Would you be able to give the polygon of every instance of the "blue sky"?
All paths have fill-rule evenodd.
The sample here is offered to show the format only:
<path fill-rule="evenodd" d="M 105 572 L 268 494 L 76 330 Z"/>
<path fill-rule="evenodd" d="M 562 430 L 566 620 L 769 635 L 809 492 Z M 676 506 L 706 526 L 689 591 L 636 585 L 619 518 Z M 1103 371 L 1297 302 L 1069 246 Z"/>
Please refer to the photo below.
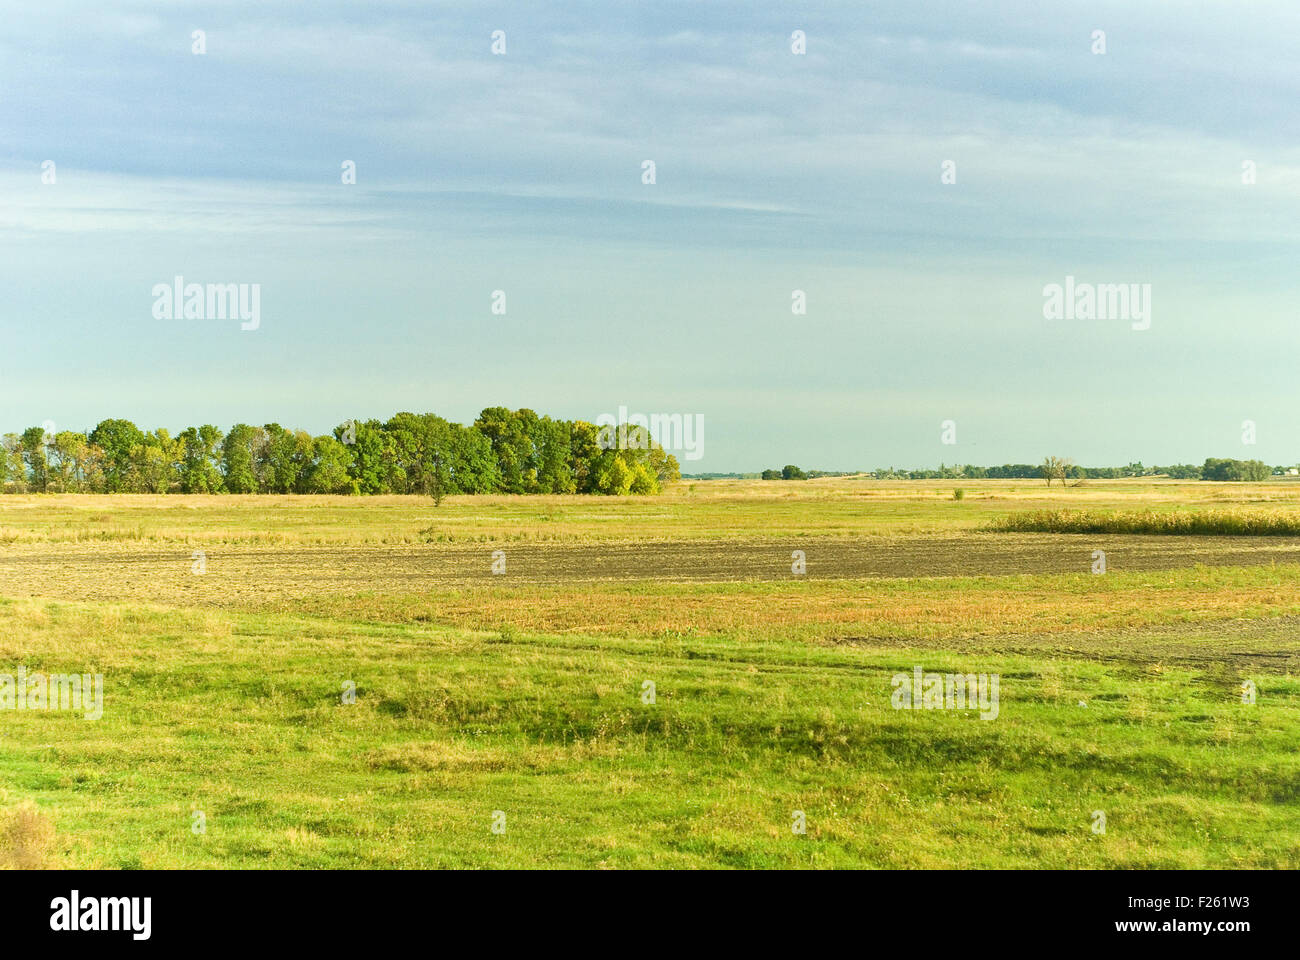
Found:
<path fill-rule="evenodd" d="M 322 433 L 345 418 L 431 410 L 468 423 L 483 406 L 502 404 L 588 421 L 617 409 L 703 415 L 705 454 L 691 470 L 748 470 L 791 462 L 827 469 L 1041 460 L 1049 452 L 1090 464 L 1197 462 L 1210 455 L 1300 461 L 1300 68 L 1300 8 L 1292 3 L 580 3 L 114 3 L 106 11 L 59 1 L 9 11 L 0 30 L 0 335 L 5 351 L 0 430 L 52 421 L 63 430 L 122 415 L 148 427 L 274 421 Z M 195 283 L 260 283 L 261 327 L 246 332 L 233 320 L 155 320 L 151 287 L 179 275 Z M 1085 283 L 1151 283 L 1151 329 L 1134 331 L 1126 320 L 1044 320 L 1043 288 L 1070 275 Z M 941 444 L 941 421 L 956 421 L 956 445 Z M 791 314 L 794 289 L 806 291 L 807 315 Z M 807 54 L 791 53 L 792 31 L 806 31 Z M 492 31 L 505 31 L 506 55 L 491 54 Z M 341 184 L 343 161 L 356 162 L 357 184 Z M 191 53 L 193 30 L 205 30 L 207 53 Z M 489 310 L 496 289 L 508 296 L 504 317 Z M 1255 422 L 1258 443 L 1242 444 L 1242 421 Z M 941 183 L 943 161 L 956 163 L 956 184 Z M 656 183 L 641 183 L 645 159 L 656 161 Z M 1093 30 L 1105 30 L 1106 54 L 1093 54 Z M 41 182 L 45 160 L 56 163 L 57 182 Z"/>

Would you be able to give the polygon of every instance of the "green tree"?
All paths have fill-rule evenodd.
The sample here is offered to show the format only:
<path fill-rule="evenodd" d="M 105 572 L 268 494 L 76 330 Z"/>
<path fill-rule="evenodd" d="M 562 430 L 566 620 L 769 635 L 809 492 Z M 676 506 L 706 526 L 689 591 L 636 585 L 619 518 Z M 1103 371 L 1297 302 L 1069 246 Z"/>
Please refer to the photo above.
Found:
<path fill-rule="evenodd" d="M 379 421 L 373 419 L 363 422 L 352 422 L 353 442 L 348 445 L 352 451 L 351 477 L 355 491 L 361 494 L 377 494 L 391 492 L 390 477 L 393 472 L 391 466 L 395 461 L 395 453 L 392 449 L 392 442 Z"/>
<path fill-rule="evenodd" d="M 277 423 L 268 423 L 261 428 L 260 435 L 254 438 L 252 445 L 254 468 L 259 492 L 274 493 L 289 493 L 293 491 L 296 474 L 294 455 L 296 447 L 293 433 Z"/>
<path fill-rule="evenodd" d="M 577 493 L 593 493 L 596 483 L 598 465 L 604 452 L 599 445 L 599 429 L 594 424 L 584 421 L 575 421 L 570 424 L 570 470 Z"/>
<path fill-rule="evenodd" d="M 18 434 L 9 433 L 0 438 L 0 472 L 3 476 L 6 488 L 14 492 L 22 493 L 27 491 L 25 472 L 22 456 L 22 440 Z"/>
<path fill-rule="evenodd" d="M 46 432 L 43 426 L 34 426 L 25 430 L 21 435 L 22 460 L 26 469 L 29 480 L 29 489 L 38 492 L 46 492 L 48 485 L 48 464 L 46 450 Z"/>
<path fill-rule="evenodd" d="M 660 491 L 660 484 L 649 464 L 645 462 L 641 462 L 632 467 L 633 476 L 629 489 L 630 494 L 645 495 L 655 494 Z"/>
<path fill-rule="evenodd" d="M 224 487 L 220 468 L 222 431 L 214 425 L 206 424 L 200 427 L 189 427 L 176 438 L 181 448 L 180 489 L 186 493 L 219 493 Z"/>
<path fill-rule="evenodd" d="M 477 429 L 443 421 L 446 425 L 448 460 L 447 470 L 449 481 L 447 493 L 475 494 L 495 492 L 501 489 L 499 467 L 489 441 Z"/>
<path fill-rule="evenodd" d="M 1260 460 L 1255 459 L 1253 460 L 1245 461 L 1242 466 L 1242 479 L 1248 482 L 1261 482 L 1269 479 L 1272 474 L 1272 468 Z"/>
<path fill-rule="evenodd" d="M 154 493 L 168 493 L 174 485 L 178 486 L 181 472 L 182 444 L 171 439 L 168 431 L 160 428 L 152 433 L 143 435 L 142 442 L 133 446 L 130 452 L 127 474 L 123 489 L 129 492 Z"/>
<path fill-rule="evenodd" d="M 258 487 L 256 475 L 254 471 L 254 444 L 258 436 L 258 429 L 249 425 L 240 423 L 234 425 L 222 440 L 222 470 L 225 489 L 232 493 L 250 493 L 257 492 Z"/>
<path fill-rule="evenodd" d="M 432 414 L 418 415 L 404 412 L 394 415 L 384 426 L 390 463 L 389 484 L 394 492 L 431 495 L 439 484 L 446 484 L 447 476 L 438 474 L 445 464 L 447 439 L 444 421 Z"/>
<path fill-rule="evenodd" d="M 89 489 L 88 474 L 91 465 L 92 447 L 85 434 L 73 431 L 61 431 L 53 437 L 49 447 L 51 462 L 50 470 L 52 479 L 58 490 L 65 492 L 83 492 Z"/>
<path fill-rule="evenodd" d="M 537 482 L 539 493 L 566 494 L 575 492 L 577 488 L 573 467 L 573 454 L 571 442 L 572 427 L 570 423 L 543 417 L 537 424 L 536 436 L 540 443 Z"/>
<path fill-rule="evenodd" d="M 674 455 L 668 454 L 660 445 L 656 444 L 647 453 L 646 462 L 656 478 L 656 492 L 665 484 L 681 480 L 680 466 Z"/>
<path fill-rule="evenodd" d="M 346 493 L 351 491 L 351 478 L 349 472 L 352 460 L 351 454 L 347 447 L 332 436 L 314 437 L 312 462 L 306 474 L 305 492 L 317 494 Z"/>
<path fill-rule="evenodd" d="M 628 494 L 635 478 L 634 472 L 623 459 L 617 456 L 617 451 L 607 451 L 612 454 L 607 463 L 600 468 L 595 485 L 595 491 L 602 494 L 619 496 Z"/>
<path fill-rule="evenodd" d="M 1259 460 L 1243 461 L 1233 459 L 1207 458 L 1202 469 L 1202 479 L 1214 481 L 1239 481 L 1260 482 L 1268 479 L 1272 472 L 1270 467 Z"/>
<path fill-rule="evenodd" d="M 474 426 L 489 442 L 497 460 L 501 491 L 509 493 L 521 493 L 536 492 L 538 485 L 538 453 L 536 439 L 541 432 L 538 415 L 530 409 L 511 411 L 503 407 L 490 407 L 482 411 Z"/>
<path fill-rule="evenodd" d="M 124 489 L 131 462 L 131 452 L 134 447 L 144 442 L 144 434 L 131 421 L 120 419 L 109 419 L 98 424 L 89 436 L 89 440 L 104 452 L 104 483 L 108 492 L 118 492 Z"/>

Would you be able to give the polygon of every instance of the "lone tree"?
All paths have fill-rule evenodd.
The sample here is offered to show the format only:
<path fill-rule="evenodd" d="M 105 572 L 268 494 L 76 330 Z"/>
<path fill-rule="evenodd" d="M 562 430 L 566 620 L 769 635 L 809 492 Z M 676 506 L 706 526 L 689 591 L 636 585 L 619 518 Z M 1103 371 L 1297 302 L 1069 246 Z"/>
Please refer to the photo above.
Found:
<path fill-rule="evenodd" d="M 435 507 L 440 506 L 444 496 L 444 487 L 443 482 L 444 467 L 441 453 L 434 453 L 432 457 L 432 495 L 434 499 Z"/>
<path fill-rule="evenodd" d="M 1066 485 L 1067 472 L 1073 465 L 1073 461 L 1067 458 L 1062 458 L 1054 456 L 1047 456 L 1040 469 L 1043 476 L 1050 488 L 1053 479 L 1060 479 L 1062 486 Z"/>

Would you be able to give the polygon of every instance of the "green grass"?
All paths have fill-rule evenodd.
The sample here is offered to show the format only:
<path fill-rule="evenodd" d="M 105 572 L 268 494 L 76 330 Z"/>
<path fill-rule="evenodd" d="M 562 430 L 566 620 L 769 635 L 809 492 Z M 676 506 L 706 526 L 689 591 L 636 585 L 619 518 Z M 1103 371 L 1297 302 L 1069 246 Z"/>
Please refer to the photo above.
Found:
<path fill-rule="evenodd" d="M 1086 511 L 1057 509 L 1019 512 L 996 518 L 988 527 L 994 531 L 1024 533 L 1029 532 L 1095 534 L 1273 536 L 1300 536 L 1300 514 L 1275 510 L 1207 510 Z"/>
<path fill-rule="evenodd" d="M 1300 484 L 1101 483 L 1063 489 L 1025 482 L 962 481 L 962 500 L 945 484 L 852 480 L 690 483 L 657 498 L 451 497 L 439 508 L 420 498 L 40 496 L 0 497 L 0 671 L 101 672 L 106 680 L 102 719 L 55 711 L 0 711 L 0 867 L 1122 867 L 1300 867 L 1300 566 L 1287 540 L 1134 538 L 1192 517 L 1283 517 L 1300 503 Z M 1001 700 L 996 721 L 969 711 L 894 711 L 889 678 L 918 664 L 928 671 L 999 674 Z M 1086 531 L 1096 538 L 986 532 L 990 522 L 1013 511 L 1154 519 Z M 490 551 L 508 542 L 509 576 L 487 574 Z M 790 574 L 791 544 L 807 550 L 808 576 Z M 1105 576 L 1088 573 L 1095 548 L 1110 558 Z M 191 573 L 193 550 L 207 553 L 207 573 Z M 807 814 L 807 835 L 791 833 L 794 810 Z M 1241 703 L 1242 681 L 1256 683 L 1258 702 Z M 657 703 L 640 702 L 644 681 L 655 682 Z M 492 833 L 494 811 L 506 812 L 506 833 Z M 1106 834 L 1092 833 L 1095 810 L 1106 813 Z M 356 683 L 356 703 L 341 702 L 346 681 Z M 202 810 L 207 832 L 190 830 Z"/>
<path fill-rule="evenodd" d="M 32 800 L 54 829 L 46 862 L 65 867 L 339 867 L 526 866 L 623 867 L 991 866 L 1090 867 L 1296 866 L 1300 861 L 1300 763 L 1293 736 L 1300 723 L 1300 683 L 1292 676 L 1255 673 L 1260 702 L 1242 705 L 1232 665 L 961 650 L 917 644 L 908 648 L 664 636 L 661 640 L 460 630 L 281 615 L 26 600 L 4 602 L 4 661 L 47 671 L 102 671 L 106 679 L 105 714 L 97 722 L 58 712 L 5 713 L 0 770 L 6 808 Z M 919 664 L 928 670 L 1001 674 L 1000 716 L 991 722 L 964 711 L 897 711 L 890 707 L 890 676 Z M 808 835 L 790 832 L 793 810 L 806 811 Z M 1094 809 L 1107 813 L 1106 835 L 1090 831 Z M 643 681 L 656 683 L 656 704 L 641 703 Z M 506 812 L 506 833 L 489 830 L 496 810 Z M 206 815 L 206 834 L 190 831 L 195 810 Z M 356 683 L 357 703 L 340 702 L 347 680 Z"/>

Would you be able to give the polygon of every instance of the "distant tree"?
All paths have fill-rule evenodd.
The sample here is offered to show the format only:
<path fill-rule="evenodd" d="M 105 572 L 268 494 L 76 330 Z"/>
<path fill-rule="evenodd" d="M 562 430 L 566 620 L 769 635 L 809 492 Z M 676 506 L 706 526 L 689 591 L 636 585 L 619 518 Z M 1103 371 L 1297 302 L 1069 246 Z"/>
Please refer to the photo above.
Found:
<path fill-rule="evenodd" d="M 299 443 L 295 433 L 276 423 L 268 423 L 262 427 L 264 441 L 259 443 L 255 435 L 252 450 L 259 490 L 272 493 L 291 493 L 297 489 L 301 463 Z M 310 451 L 310 436 L 306 438 Z"/>
<path fill-rule="evenodd" d="M 634 471 L 628 466 L 624 460 L 615 455 L 609 458 L 606 465 L 599 471 L 596 486 L 596 492 L 609 495 L 626 495 L 630 492 L 635 476 Z M 607 451 L 612 454 L 616 451 Z"/>
<path fill-rule="evenodd" d="M 601 431 L 588 422 L 552 419 L 525 408 L 489 407 L 468 427 L 431 414 L 398 413 L 388 420 L 349 421 L 335 429 L 333 437 L 317 437 L 270 422 L 260 427 L 236 423 L 227 434 L 211 424 L 183 429 L 175 439 L 163 428 L 147 434 L 127 420 L 104 420 L 87 436 L 69 431 L 50 439 L 37 429 L 8 437 L 0 454 L 0 486 L 5 490 L 220 493 L 416 493 L 435 497 L 487 492 L 649 494 L 681 478 L 681 466 L 642 425 L 618 424 L 616 444 L 601 443 Z"/>
<path fill-rule="evenodd" d="M 13 433 L 7 433 L 0 440 L 0 471 L 5 482 L 6 489 L 21 493 L 27 491 L 25 472 L 22 456 L 22 441 L 20 435 Z"/>
<path fill-rule="evenodd" d="M 1261 482 L 1269 479 L 1272 474 L 1272 469 L 1260 460 L 1255 459 L 1245 461 L 1242 468 L 1243 480 L 1250 482 Z"/>
<path fill-rule="evenodd" d="M 629 492 L 643 494 L 656 493 L 660 491 L 662 483 L 680 479 L 680 469 L 676 458 L 668 454 L 655 440 L 646 427 L 635 424 L 619 424 L 616 431 L 617 442 L 614 449 L 605 452 L 623 462 L 633 477 Z"/>
<path fill-rule="evenodd" d="M 1189 480 L 1199 480 L 1202 476 L 1202 467 L 1190 464 L 1177 464 L 1166 467 L 1153 467 L 1154 472 L 1158 474 L 1163 473 L 1172 479 Z"/>
<path fill-rule="evenodd" d="M 121 419 L 111 419 L 100 422 L 89 435 L 89 440 L 103 451 L 104 484 L 107 492 L 117 492 L 124 489 L 130 467 L 132 449 L 145 441 L 143 432 L 130 421 Z"/>
<path fill-rule="evenodd" d="M 660 485 L 657 477 L 647 461 L 634 464 L 632 468 L 633 477 L 629 488 L 630 493 L 638 495 L 650 495 L 660 492 Z"/>
<path fill-rule="evenodd" d="M 352 472 L 353 486 L 359 494 L 376 494 L 392 492 L 391 479 L 396 472 L 395 466 L 397 455 L 393 438 L 387 434 L 379 421 L 373 419 L 362 422 L 353 422 L 354 438 L 350 445 L 353 455 Z"/>
<path fill-rule="evenodd" d="M 441 452 L 435 452 L 432 456 L 431 484 L 432 488 L 431 492 L 435 506 L 440 506 L 443 499 L 447 482 L 446 467 Z"/>
<path fill-rule="evenodd" d="M 1049 489 L 1053 480 L 1059 479 L 1064 487 L 1068 469 L 1073 465 L 1071 460 L 1054 456 L 1048 456 L 1044 460 L 1040 469 L 1041 475 L 1046 481 Z"/>
<path fill-rule="evenodd" d="M 536 437 L 540 444 L 537 478 L 539 492 L 559 494 L 572 493 L 577 489 L 573 471 L 572 438 L 572 425 L 567 422 L 554 420 L 544 416 L 537 424 Z"/>
<path fill-rule="evenodd" d="M 490 443 L 498 463 L 503 493 L 525 493 L 529 486 L 535 485 L 537 465 L 533 440 L 528 429 L 538 417 L 532 410 L 511 411 L 504 407 L 489 407 L 481 412 L 474 426 Z"/>
<path fill-rule="evenodd" d="M 499 467 L 493 455 L 489 441 L 474 428 L 448 422 L 446 426 L 447 473 L 449 478 L 447 493 L 475 494 L 500 490 L 500 478 Z M 576 461 L 572 472 L 575 485 L 577 481 Z"/>
<path fill-rule="evenodd" d="M 782 468 L 782 478 L 787 480 L 796 479 L 802 480 L 807 478 L 805 472 L 797 466 L 792 464 L 788 464 Z"/>
<path fill-rule="evenodd" d="M 351 464 L 351 455 L 346 446 L 333 436 L 318 436 L 313 441 L 312 461 L 306 472 L 305 492 L 316 494 L 345 493 L 352 490 L 349 468 Z"/>
<path fill-rule="evenodd" d="M 1244 461 L 1218 458 L 1207 458 L 1202 469 L 1202 479 L 1214 481 L 1237 481 L 1260 482 L 1268 479 L 1271 475 L 1271 469 L 1261 461 L 1257 460 Z"/>
<path fill-rule="evenodd" d="M 233 425 L 223 440 L 221 446 L 221 464 L 224 488 L 231 493 L 253 493 L 258 491 L 257 477 L 254 471 L 254 445 L 258 437 L 258 428 L 242 423 Z"/>
<path fill-rule="evenodd" d="M 603 452 L 599 443 L 599 429 L 594 424 L 584 421 L 573 421 L 570 431 L 570 448 L 572 460 L 571 470 L 576 491 L 580 493 L 591 493 L 595 485 L 598 463 Z"/>
<path fill-rule="evenodd" d="M 53 484 L 60 492 L 83 492 L 89 489 L 89 483 L 92 473 L 93 449 L 85 434 L 73 431 L 61 431 L 53 437 L 48 450 L 51 460 L 50 471 Z"/>
<path fill-rule="evenodd" d="M 186 493 L 219 493 L 224 487 L 220 468 L 222 431 L 214 425 L 206 424 L 200 427 L 188 427 L 176 438 L 180 446 L 180 489 Z"/>
<path fill-rule="evenodd" d="M 761 479 L 766 480 L 777 480 L 782 479 L 782 475 L 781 471 L 774 469 L 766 469 L 762 471 Z"/>
<path fill-rule="evenodd" d="M 160 428 L 152 433 L 143 435 L 142 441 L 131 448 L 126 475 L 122 489 L 129 492 L 148 493 L 168 493 L 174 484 L 179 487 L 183 455 L 181 451 L 183 444 L 170 438 L 169 431 Z"/>
<path fill-rule="evenodd" d="M 1247 460 L 1243 469 L 1243 479 L 1256 484 L 1269 479 L 1273 474 L 1273 470 L 1262 460 Z"/>
<path fill-rule="evenodd" d="M 34 426 L 25 430 L 21 435 L 22 460 L 26 468 L 30 489 L 37 492 L 46 492 L 48 484 L 48 464 L 46 450 L 46 433 L 43 426 Z"/>

